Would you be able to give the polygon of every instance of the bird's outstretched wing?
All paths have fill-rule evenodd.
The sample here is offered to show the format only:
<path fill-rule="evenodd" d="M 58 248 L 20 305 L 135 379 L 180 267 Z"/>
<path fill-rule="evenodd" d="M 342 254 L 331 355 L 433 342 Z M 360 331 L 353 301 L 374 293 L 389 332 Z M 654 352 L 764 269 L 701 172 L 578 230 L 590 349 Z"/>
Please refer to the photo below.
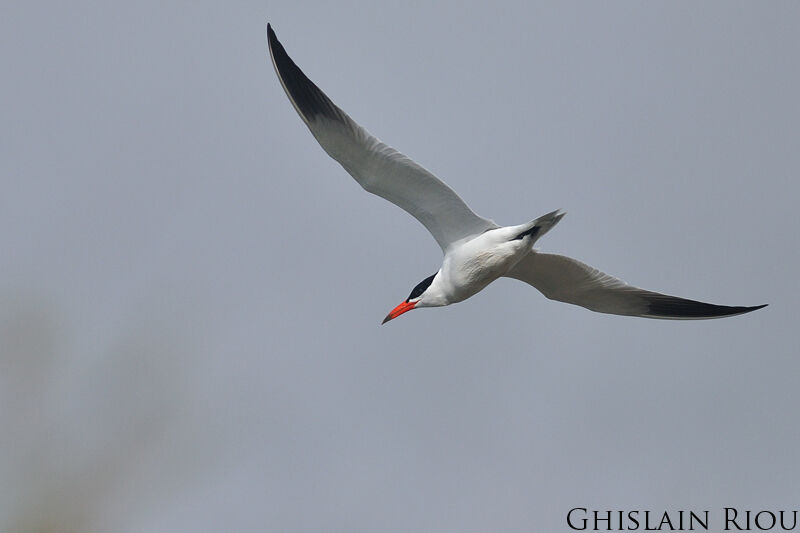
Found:
<path fill-rule="evenodd" d="M 748 307 L 740 306 L 721 306 L 662 294 L 637 288 L 581 262 L 568 257 L 532 251 L 505 276 L 523 281 L 533 286 L 550 299 L 578 305 L 597 312 L 621 315 L 663 319 L 706 319 L 724 317 L 750 312 L 765 307 L 765 305 Z"/>
<path fill-rule="evenodd" d="M 271 27 L 267 25 L 267 38 L 273 65 L 283 87 L 294 107 L 324 150 L 344 167 L 364 189 L 386 199 L 400 207 L 420 221 L 429 231 L 445 253 L 454 243 L 499 226 L 493 222 L 475 214 L 453 190 L 435 176 L 406 156 L 372 136 L 332 102 L 297 66 L 287 54 Z"/>

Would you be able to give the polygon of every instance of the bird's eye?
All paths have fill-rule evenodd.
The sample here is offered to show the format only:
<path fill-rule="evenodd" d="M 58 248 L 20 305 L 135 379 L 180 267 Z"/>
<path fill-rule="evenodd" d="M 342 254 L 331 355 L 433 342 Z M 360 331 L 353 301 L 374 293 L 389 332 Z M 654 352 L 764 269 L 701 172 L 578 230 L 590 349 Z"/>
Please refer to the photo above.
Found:
<path fill-rule="evenodd" d="M 420 296 L 431 284 L 436 274 L 433 274 L 418 284 L 414 287 L 406 301 L 407 302 Z"/>

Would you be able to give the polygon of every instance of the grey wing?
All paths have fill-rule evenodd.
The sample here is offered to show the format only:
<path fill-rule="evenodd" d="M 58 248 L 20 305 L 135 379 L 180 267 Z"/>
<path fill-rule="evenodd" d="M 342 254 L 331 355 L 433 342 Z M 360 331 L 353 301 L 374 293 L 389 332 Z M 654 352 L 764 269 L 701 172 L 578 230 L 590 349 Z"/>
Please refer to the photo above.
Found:
<path fill-rule="evenodd" d="M 765 307 L 765 305 L 748 307 L 742 306 L 722 306 L 663 294 L 634 287 L 614 277 L 569 257 L 532 251 L 505 276 L 523 281 L 533 286 L 550 299 L 581 306 L 596 312 L 661 319 L 705 319 L 725 317 L 746 313 Z"/>
<path fill-rule="evenodd" d="M 417 219 L 428 229 L 442 249 L 446 251 L 452 244 L 498 226 L 493 222 L 475 214 L 450 187 L 412 160 L 370 134 L 333 103 L 297 66 L 287 54 L 271 27 L 267 26 L 267 38 L 274 68 L 287 95 L 300 116 L 324 150 L 344 167 L 365 190 L 382 197 L 402 208 Z"/>

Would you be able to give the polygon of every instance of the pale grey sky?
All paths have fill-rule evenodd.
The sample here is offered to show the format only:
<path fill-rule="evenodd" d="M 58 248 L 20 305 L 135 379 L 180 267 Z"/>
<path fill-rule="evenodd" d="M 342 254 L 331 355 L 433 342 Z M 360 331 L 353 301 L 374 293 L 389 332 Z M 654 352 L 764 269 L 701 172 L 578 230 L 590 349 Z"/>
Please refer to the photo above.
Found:
<path fill-rule="evenodd" d="M 144 2 L 15 2 L 0 9 L 0 120 L 0 363 L 0 531 L 515 531 L 564 531 L 569 508 L 658 509 L 793 508 L 800 497 L 800 356 L 797 344 L 800 79 L 798 68 L 800 5 L 795 2 L 546 3 L 420 2 Z M 438 268 L 441 253 L 424 228 L 401 210 L 365 192 L 320 149 L 284 96 L 268 58 L 264 32 L 269 20 L 291 56 L 332 99 L 369 130 L 445 179 L 477 212 L 502 224 L 520 223 L 560 207 L 569 213 L 538 245 L 573 256 L 640 286 L 722 304 L 771 306 L 743 317 L 701 322 L 655 321 L 602 315 L 548 300 L 521 282 L 503 279 L 461 305 L 410 313 L 382 327 L 379 321 L 422 279 Z"/>

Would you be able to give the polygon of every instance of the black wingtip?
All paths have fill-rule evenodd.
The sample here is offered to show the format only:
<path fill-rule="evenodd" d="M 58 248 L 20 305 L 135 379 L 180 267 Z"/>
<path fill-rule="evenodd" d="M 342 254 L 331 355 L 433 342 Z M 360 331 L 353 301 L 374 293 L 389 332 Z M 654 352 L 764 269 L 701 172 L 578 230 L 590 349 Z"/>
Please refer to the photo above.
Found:
<path fill-rule="evenodd" d="M 274 54 L 274 50 L 276 45 L 280 45 L 276 35 L 269 22 L 267 24 L 267 40 L 269 48 L 271 53 Z"/>
<path fill-rule="evenodd" d="M 768 304 L 756 306 L 725 306 L 712 304 L 686 299 L 661 295 L 655 295 L 648 298 L 649 310 L 648 316 L 660 318 L 697 319 L 719 318 L 744 314 L 766 307 Z"/>
<path fill-rule="evenodd" d="M 285 90 L 299 112 L 307 122 L 313 121 L 319 115 L 332 119 L 340 120 L 343 114 L 318 87 L 308 78 L 289 56 L 277 37 L 271 25 L 267 22 L 267 39 L 270 52 L 277 73 Z"/>
<path fill-rule="evenodd" d="M 752 312 L 763 308 L 769 305 L 767 304 L 761 304 L 763 305 L 751 306 L 747 306 L 737 307 L 734 309 L 740 309 L 741 311 L 735 314 L 743 314 Z"/>

